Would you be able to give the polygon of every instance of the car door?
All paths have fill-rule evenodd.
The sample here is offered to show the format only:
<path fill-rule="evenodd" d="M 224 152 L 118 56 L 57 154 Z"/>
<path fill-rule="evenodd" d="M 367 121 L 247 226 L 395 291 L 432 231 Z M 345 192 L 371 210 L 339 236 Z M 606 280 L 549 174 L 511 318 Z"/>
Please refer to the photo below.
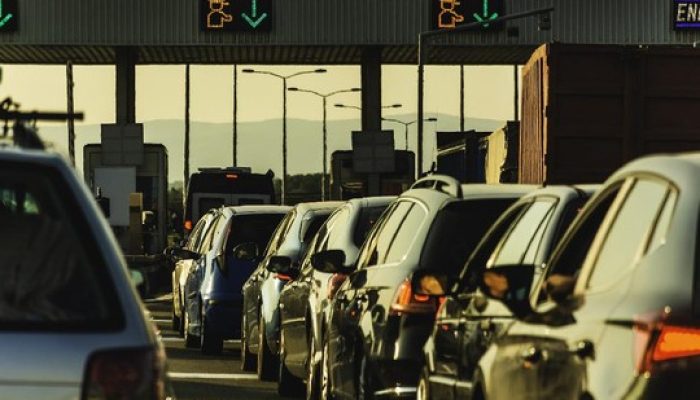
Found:
<path fill-rule="evenodd" d="M 258 340 L 259 306 L 261 286 L 268 274 L 268 272 L 265 267 L 271 256 L 274 255 L 282 244 L 284 237 L 295 217 L 295 212 L 291 210 L 280 223 L 272 236 L 268 245 L 263 254 L 262 260 L 243 286 L 242 290 L 243 294 L 243 315 L 242 328 L 245 339 L 253 352 L 257 352 Z"/>
<path fill-rule="evenodd" d="M 613 357 L 620 357 L 619 351 L 632 351 L 632 349 L 603 349 L 598 346 L 606 328 L 606 319 L 624 297 L 632 280 L 624 278 L 639 257 L 664 202 L 668 187 L 650 180 L 638 180 L 630 178 L 611 187 L 595 199 L 595 203 L 576 224 L 555 254 L 546 275 L 547 283 L 540 285 L 537 298 L 541 300 L 536 309 L 541 323 L 517 322 L 510 328 L 494 364 L 491 382 L 508 382 L 492 386 L 493 398 L 512 398 L 513 393 L 521 394 L 520 398 L 558 399 L 590 397 L 590 387 L 611 387 L 609 383 L 622 371 L 601 367 Z M 562 277 L 573 278 L 572 303 L 567 306 L 563 301 L 556 302 L 546 295 L 547 290 L 555 291 L 553 282 Z M 614 398 L 615 392 L 593 393 L 593 398 Z"/>

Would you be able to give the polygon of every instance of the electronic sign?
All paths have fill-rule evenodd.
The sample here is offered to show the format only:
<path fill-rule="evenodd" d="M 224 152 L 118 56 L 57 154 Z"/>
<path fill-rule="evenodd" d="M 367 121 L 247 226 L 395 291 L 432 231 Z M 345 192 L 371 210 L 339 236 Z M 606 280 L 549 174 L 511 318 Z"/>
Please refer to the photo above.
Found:
<path fill-rule="evenodd" d="M 700 29 L 700 0 L 688 1 L 672 0 L 672 10 L 673 26 L 675 30 L 695 30 Z"/>
<path fill-rule="evenodd" d="M 200 24 L 203 31 L 263 32 L 269 32 L 272 28 L 272 0 L 200 0 Z"/>
<path fill-rule="evenodd" d="M 18 30 L 18 0 L 0 0 L 0 32 L 14 32 Z"/>
<path fill-rule="evenodd" d="M 481 26 L 474 30 L 499 30 L 503 28 L 503 23 L 491 23 L 494 19 L 504 16 L 505 12 L 504 0 L 431 0 L 432 4 L 433 18 L 432 28 L 437 29 L 453 29 L 462 24 L 475 23 L 481 23 Z"/>

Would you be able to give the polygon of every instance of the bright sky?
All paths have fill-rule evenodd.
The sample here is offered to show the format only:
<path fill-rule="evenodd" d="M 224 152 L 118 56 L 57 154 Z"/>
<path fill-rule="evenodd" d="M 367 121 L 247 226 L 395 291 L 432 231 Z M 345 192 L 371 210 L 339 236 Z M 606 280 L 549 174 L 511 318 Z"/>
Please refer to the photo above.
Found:
<path fill-rule="evenodd" d="M 0 90 L 1 97 L 11 96 L 22 105 L 23 110 L 66 110 L 65 66 L 4 65 Z M 142 122 L 159 119 L 184 119 L 184 66 L 137 66 L 137 121 Z M 513 117 L 513 67 L 508 66 L 492 67 L 466 67 L 466 116 L 471 117 L 505 120 Z M 213 66 L 193 65 L 191 69 L 192 88 L 191 109 L 191 120 L 207 122 L 230 122 L 232 118 L 232 66 Z M 115 95 L 114 66 L 75 66 L 74 70 L 75 84 L 75 109 L 84 112 L 86 116 L 85 125 L 114 122 Z M 280 118 L 282 111 L 281 81 L 270 76 L 239 73 L 239 118 L 241 122 Z M 426 68 L 426 113 L 438 112 L 459 116 L 459 66 Z M 383 104 L 402 103 L 404 108 L 387 110 L 384 115 L 416 113 L 416 66 L 384 66 L 383 71 Z M 289 81 L 290 85 L 323 92 L 360 86 L 360 68 L 353 66 L 327 66 L 328 73 L 301 76 Z M 315 96 L 301 93 L 288 93 L 289 117 L 312 120 L 321 119 L 321 102 Z M 357 110 L 330 108 L 328 119 L 351 119 L 360 118 Z M 253 68 L 285 74 L 316 67 L 252 66 Z M 330 102 L 360 105 L 360 93 L 336 95 Z M 459 127 L 439 126 L 443 130 L 451 130 Z"/>

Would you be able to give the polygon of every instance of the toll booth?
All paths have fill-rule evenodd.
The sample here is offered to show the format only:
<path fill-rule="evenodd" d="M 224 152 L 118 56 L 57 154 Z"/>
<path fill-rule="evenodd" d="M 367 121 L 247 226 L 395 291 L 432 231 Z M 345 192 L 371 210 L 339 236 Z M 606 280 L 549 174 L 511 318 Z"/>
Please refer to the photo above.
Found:
<path fill-rule="evenodd" d="M 357 172 L 354 166 L 353 151 L 335 151 L 331 156 L 331 200 L 344 200 L 369 196 L 369 173 Z M 380 195 L 398 195 L 407 190 L 414 181 L 415 173 L 415 155 L 412 151 L 396 150 L 394 154 L 394 168 L 393 172 L 379 174 Z"/>

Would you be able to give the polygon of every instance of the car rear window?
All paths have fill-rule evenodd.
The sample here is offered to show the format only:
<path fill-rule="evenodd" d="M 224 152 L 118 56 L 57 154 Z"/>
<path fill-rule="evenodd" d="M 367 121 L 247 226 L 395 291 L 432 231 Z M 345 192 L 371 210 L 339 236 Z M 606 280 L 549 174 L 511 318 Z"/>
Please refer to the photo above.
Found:
<path fill-rule="evenodd" d="M 235 246 L 245 243 L 256 243 L 259 249 L 263 249 L 267 244 L 276 228 L 286 214 L 251 214 L 249 215 L 235 215 L 232 219 L 226 243 L 226 247 L 225 254 L 230 254 Z"/>
<path fill-rule="evenodd" d="M 468 258 L 489 228 L 508 207 L 518 199 L 494 199 L 468 200 L 450 203 L 438 213 L 428 235 L 421 258 L 421 267 L 435 269 L 453 276 L 457 276 Z"/>
<path fill-rule="evenodd" d="M 0 264 L 0 331 L 10 330 L 39 331 L 66 330 L 70 331 L 117 330 L 123 326 L 123 317 L 109 272 L 99 250 L 99 245 L 91 231 L 76 199 L 66 187 L 65 179 L 53 169 L 18 163 L 0 162 L 0 256 L 3 260 Z"/>

